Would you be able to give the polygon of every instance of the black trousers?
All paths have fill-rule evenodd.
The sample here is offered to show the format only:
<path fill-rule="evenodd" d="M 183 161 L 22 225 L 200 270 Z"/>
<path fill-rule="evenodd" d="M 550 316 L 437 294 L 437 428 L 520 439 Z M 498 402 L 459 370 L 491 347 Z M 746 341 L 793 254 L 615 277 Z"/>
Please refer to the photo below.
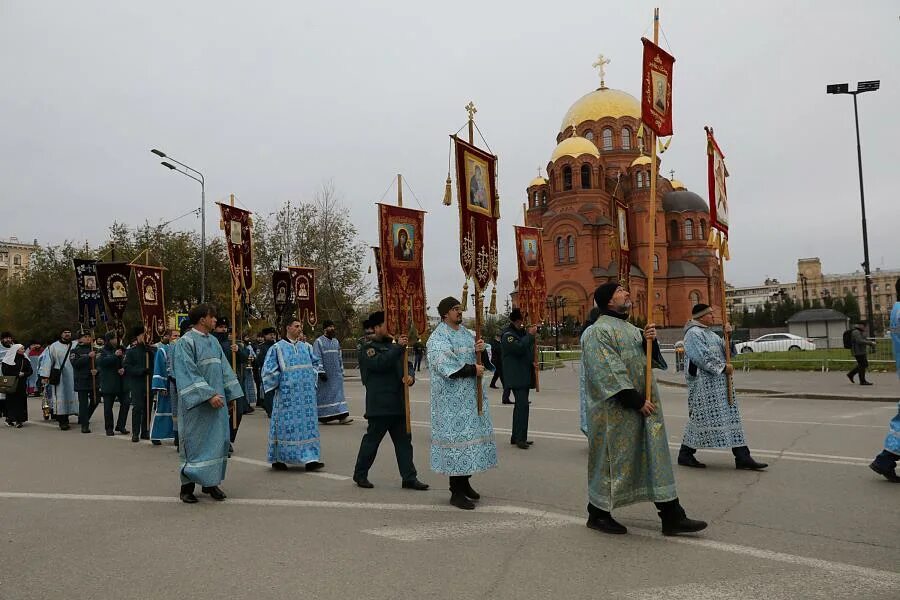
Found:
<path fill-rule="evenodd" d="M 243 412 L 241 405 L 236 399 L 232 404 L 232 408 L 228 409 L 229 420 L 230 438 L 231 443 L 234 443 L 242 420 Z M 236 420 L 234 411 L 236 411 Z"/>
<path fill-rule="evenodd" d="M 498 379 L 501 381 L 501 386 L 503 385 L 502 382 L 502 370 L 500 369 L 495 369 L 493 375 L 493 376 L 489 385 L 493 387 L 496 383 Z"/>
<path fill-rule="evenodd" d="M 529 405 L 528 403 L 530 388 L 514 388 L 512 391 L 515 399 L 515 403 L 513 411 L 513 416 L 511 442 L 516 443 L 527 441 L 529 416 Z"/>
<path fill-rule="evenodd" d="M 94 392 L 91 390 L 77 390 L 79 405 L 78 423 L 82 425 L 89 425 L 92 412 L 92 405 L 94 398 Z"/>
<path fill-rule="evenodd" d="M 124 394 L 102 394 L 104 409 L 104 420 L 105 430 L 109 432 L 114 431 L 113 416 L 113 403 L 119 402 L 119 408 L 118 417 L 115 423 L 115 429 L 120 430 L 125 430 L 127 423 L 127 417 L 129 409 L 129 402 Z"/>
<path fill-rule="evenodd" d="M 858 373 L 860 382 L 861 383 L 865 381 L 866 371 L 868 367 L 868 362 L 867 355 L 864 354 L 860 355 L 853 355 L 856 360 L 857 364 L 849 373 L 848 371 L 848 376 L 853 377 Z"/>
<path fill-rule="evenodd" d="M 149 420 L 152 407 L 148 407 L 148 401 L 144 398 L 136 401 L 133 397 L 131 403 L 132 419 L 132 436 L 137 435 L 145 438 L 149 438 Z"/>
<path fill-rule="evenodd" d="M 410 482 L 417 479 L 417 472 L 413 463 L 413 450 L 411 442 L 411 434 L 406 432 L 405 415 L 388 416 L 368 417 L 368 428 L 362 439 L 354 471 L 354 478 L 368 477 L 368 472 L 375 460 L 379 446 L 386 433 L 390 433 L 394 447 L 399 471 L 403 482 Z"/>

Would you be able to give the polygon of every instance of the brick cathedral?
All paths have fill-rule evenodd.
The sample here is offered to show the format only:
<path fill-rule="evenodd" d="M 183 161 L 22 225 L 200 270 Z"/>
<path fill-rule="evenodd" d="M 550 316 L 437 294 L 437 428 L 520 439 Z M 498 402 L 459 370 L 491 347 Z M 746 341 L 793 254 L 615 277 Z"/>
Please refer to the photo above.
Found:
<path fill-rule="evenodd" d="M 709 213 L 707 201 L 674 179 L 658 178 L 656 223 L 657 235 L 654 257 L 649 252 L 650 157 L 643 152 L 643 140 L 638 138 L 641 110 L 639 100 L 628 93 L 605 86 L 601 64 L 601 87 L 579 98 L 566 112 L 556 139 L 557 144 L 546 166 L 547 179 L 539 175 L 527 186 L 527 225 L 542 228 L 544 258 L 548 295 L 566 297 L 566 308 L 560 310 L 560 319 L 567 315 L 582 323 L 593 306 L 593 292 L 598 285 L 618 278 L 615 197 L 628 206 L 631 260 L 630 289 L 635 306 L 632 314 L 646 320 L 647 271 L 654 268 L 655 292 L 653 320 L 660 326 L 681 326 L 690 319 L 691 307 L 700 301 L 719 308 L 722 302 L 717 261 L 713 252 L 707 248 Z"/>

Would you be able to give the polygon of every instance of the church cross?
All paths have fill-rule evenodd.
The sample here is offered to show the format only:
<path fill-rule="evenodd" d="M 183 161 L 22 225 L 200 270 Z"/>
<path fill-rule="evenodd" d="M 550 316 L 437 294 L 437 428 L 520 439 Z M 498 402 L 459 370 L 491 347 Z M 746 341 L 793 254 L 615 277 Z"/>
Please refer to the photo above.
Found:
<path fill-rule="evenodd" d="M 468 114 L 469 121 L 473 121 L 475 113 L 477 113 L 477 109 L 472 101 L 471 101 L 464 107 Z"/>
<path fill-rule="evenodd" d="M 670 177 L 670 179 L 674 180 L 675 173 L 674 169 L 669 171 Z"/>
<path fill-rule="evenodd" d="M 600 88 L 605 90 L 606 86 L 605 83 L 606 65 L 610 64 L 611 60 L 607 58 L 602 54 L 599 54 L 597 60 L 592 64 L 593 68 L 598 68 L 601 82 Z"/>

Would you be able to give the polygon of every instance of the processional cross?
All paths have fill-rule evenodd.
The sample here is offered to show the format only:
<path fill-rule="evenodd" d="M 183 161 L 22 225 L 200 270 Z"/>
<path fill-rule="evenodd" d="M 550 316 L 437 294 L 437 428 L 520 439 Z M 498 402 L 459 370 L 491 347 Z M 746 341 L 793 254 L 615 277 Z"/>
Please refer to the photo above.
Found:
<path fill-rule="evenodd" d="M 464 107 L 468 114 L 469 121 L 473 121 L 475 113 L 477 113 L 477 109 L 472 101 L 471 101 Z"/>
<path fill-rule="evenodd" d="M 601 83 L 600 88 L 605 90 L 606 86 L 605 83 L 606 65 L 610 64 L 611 60 L 607 58 L 602 54 L 599 54 L 597 60 L 593 63 L 593 67 L 598 69 L 600 77 Z"/>

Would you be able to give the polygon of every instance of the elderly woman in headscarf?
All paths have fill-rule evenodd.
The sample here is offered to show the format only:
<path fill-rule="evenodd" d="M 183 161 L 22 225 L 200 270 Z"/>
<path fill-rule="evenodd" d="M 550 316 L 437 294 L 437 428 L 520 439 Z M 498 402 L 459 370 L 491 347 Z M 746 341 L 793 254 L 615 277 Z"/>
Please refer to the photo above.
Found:
<path fill-rule="evenodd" d="M 24 423 L 28 420 L 27 413 L 27 381 L 33 371 L 31 364 L 25 354 L 25 347 L 20 344 L 13 344 L 4 355 L 2 362 L 2 375 L 17 377 L 17 384 L 14 392 L 6 392 L 6 424 L 11 427 L 22 428 Z"/>

